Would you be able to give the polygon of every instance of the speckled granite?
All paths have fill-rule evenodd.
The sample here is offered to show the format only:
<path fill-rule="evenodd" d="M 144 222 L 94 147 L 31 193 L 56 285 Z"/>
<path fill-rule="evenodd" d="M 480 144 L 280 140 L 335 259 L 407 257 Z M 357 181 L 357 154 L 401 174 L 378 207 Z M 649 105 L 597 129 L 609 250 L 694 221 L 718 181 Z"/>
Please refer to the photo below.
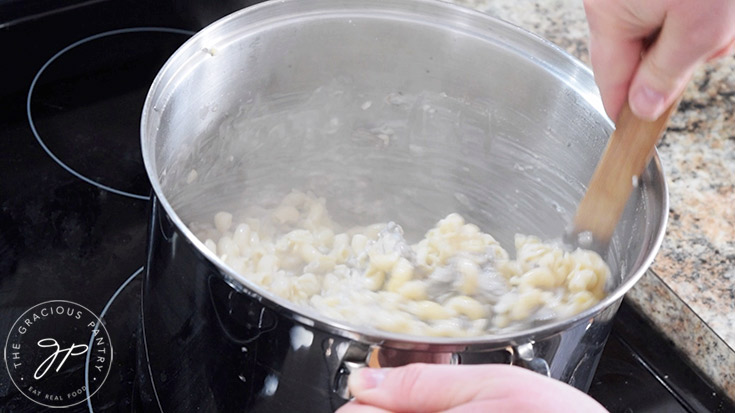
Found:
<path fill-rule="evenodd" d="M 678 347 L 691 357 L 691 361 L 700 368 L 704 374 L 709 377 L 732 397 L 735 383 L 735 352 L 718 336 L 707 325 L 694 311 L 667 286 L 661 278 L 649 270 L 627 295 L 628 299 L 641 310 L 663 331 L 667 332 L 669 337 L 676 343 Z"/>
<path fill-rule="evenodd" d="M 735 281 L 735 60 L 732 56 L 707 65 L 696 73 L 658 149 L 670 191 L 670 220 L 662 247 L 652 267 L 655 273 L 649 272 L 628 296 L 691 360 L 731 397 L 735 398 Z M 476 8 L 520 26 L 550 40 L 585 63 L 589 62 L 587 45 L 588 31 L 581 0 L 455 0 L 454 3 Z"/>

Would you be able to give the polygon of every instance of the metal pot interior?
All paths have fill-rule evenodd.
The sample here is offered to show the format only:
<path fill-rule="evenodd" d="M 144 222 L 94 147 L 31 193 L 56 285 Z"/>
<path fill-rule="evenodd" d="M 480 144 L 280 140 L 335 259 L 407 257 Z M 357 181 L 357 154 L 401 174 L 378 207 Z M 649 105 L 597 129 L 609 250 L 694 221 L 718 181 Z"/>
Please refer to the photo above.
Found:
<path fill-rule="evenodd" d="M 246 288 L 283 307 L 317 320 L 321 317 L 294 307 L 234 274 L 185 228 L 192 220 L 209 220 L 217 212 L 278 199 L 295 188 L 325 197 L 331 216 L 344 225 L 394 221 L 401 225 L 412 243 L 447 213 L 458 212 L 495 238 L 511 252 L 515 233 L 533 234 L 549 240 L 560 236 L 571 218 L 613 126 L 604 114 L 591 73 L 584 66 L 548 42 L 508 24 L 473 11 L 435 1 L 375 0 L 371 1 L 290 1 L 262 4 L 234 14 L 204 29 L 179 49 L 160 72 L 149 93 L 143 113 L 142 146 L 145 164 L 157 197 L 180 229 L 212 261 Z M 607 257 L 614 274 L 608 299 L 575 318 L 544 327 L 549 331 L 592 315 L 619 299 L 645 271 L 660 245 L 666 220 L 667 192 L 657 157 L 648 167 L 624 212 Z"/>

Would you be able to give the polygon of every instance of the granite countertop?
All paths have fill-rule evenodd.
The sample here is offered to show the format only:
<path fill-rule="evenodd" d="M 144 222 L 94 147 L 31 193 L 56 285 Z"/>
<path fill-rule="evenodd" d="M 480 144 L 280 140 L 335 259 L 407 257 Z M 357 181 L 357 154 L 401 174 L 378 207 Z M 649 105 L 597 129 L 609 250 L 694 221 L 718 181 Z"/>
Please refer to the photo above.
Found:
<path fill-rule="evenodd" d="M 670 193 L 669 222 L 663 244 L 650 271 L 627 295 L 628 299 L 648 316 L 660 330 L 666 334 L 685 355 L 731 397 L 735 396 L 735 297 L 735 57 L 730 56 L 709 64 L 697 71 L 658 148 Z M 589 34 L 581 0 L 453 0 L 456 4 L 472 7 L 520 26 L 549 40 L 589 65 L 587 42 Z"/>

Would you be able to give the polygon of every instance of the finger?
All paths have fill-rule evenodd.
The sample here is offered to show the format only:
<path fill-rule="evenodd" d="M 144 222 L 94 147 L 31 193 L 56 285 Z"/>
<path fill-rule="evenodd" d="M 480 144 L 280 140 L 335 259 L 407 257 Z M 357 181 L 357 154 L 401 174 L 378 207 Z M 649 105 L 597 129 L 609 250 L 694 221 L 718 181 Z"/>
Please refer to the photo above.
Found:
<path fill-rule="evenodd" d="M 492 386 L 497 379 L 492 377 L 492 369 L 479 370 L 471 366 L 459 366 L 412 364 L 403 367 L 387 369 L 362 369 L 350 375 L 348 384 L 351 392 L 360 403 L 372 405 L 395 412 L 440 411 L 471 401 L 481 392 L 480 383 L 484 386 Z"/>
<path fill-rule="evenodd" d="M 386 410 L 376 407 L 368 405 L 361 404 L 355 401 L 353 401 L 344 405 L 334 413 L 391 413 L 390 411 Z"/>
<path fill-rule="evenodd" d="M 653 33 L 660 25 L 665 15 L 662 9 L 653 10 L 648 13 L 643 14 L 637 10 L 627 7 L 625 2 L 616 2 L 605 0 L 586 0 L 584 4 L 590 31 L 590 58 L 595 77 L 607 114 L 611 119 L 616 120 L 621 107 L 627 97 L 627 93 L 632 79 L 639 62 L 645 39 Z"/>
<path fill-rule="evenodd" d="M 637 116 L 649 120 L 655 120 L 681 94 L 696 68 L 718 51 L 730 43 L 735 33 L 735 25 L 717 13 L 733 13 L 727 9 L 717 8 L 707 9 L 708 5 L 703 5 L 696 2 L 685 3 L 689 8 L 683 6 L 670 11 L 656 41 L 645 54 L 632 80 L 629 95 L 630 108 Z"/>
<path fill-rule="evenodd" d="M 630 86 L 631 79 L 638 64 L 643 42 L 617 38 L 593 36 L 590 40 L 590 51 L 594 50 L 591 55 L 591 61 L 595 75 L 596 82 L 600 92 L 606 112 L 611 119 L 615 120 L 627 96 L 627 91 Z M 616 51 L 615 56 L 611 51 Z"/>
<path fill-rule="evenodd" d="M 735 36 L 730 42 L 730 43 L 720 49 L 707 58 L 707 61 L 709 61 L 727 56 L 735 54 Z"/>
<path fill-rule="evenodd" d="M 496 411 L 593 412 L 601 412 L 605 411 L 598 403 L 580 391 L 560 382 L 518 367 L 505 365 L 486 365 L 464 366 L 413 364 L 407 366 L 391 369 L 362 369 L 352 374 L 349 379 L 349 387 L 358 402 L 399 413 L 433 411 L 443 411 L 465 405 L 473 405 L 476 401 L 496 406 Z M 533 389 L 533 397 L 529 397 L 529 389 Z"/>

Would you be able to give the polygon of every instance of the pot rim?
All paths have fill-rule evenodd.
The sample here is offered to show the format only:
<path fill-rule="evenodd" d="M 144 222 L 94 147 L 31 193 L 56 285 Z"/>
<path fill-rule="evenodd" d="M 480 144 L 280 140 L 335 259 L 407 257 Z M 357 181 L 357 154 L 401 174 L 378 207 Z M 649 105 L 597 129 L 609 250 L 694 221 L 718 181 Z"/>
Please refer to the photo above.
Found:
<path fill-rule="evenodd" d="M 656 150 L 643 176 L 650 178 L 651 184 L 661 188 L 663 212 L 650 241 L 651 248 L 644 257 L 639 257 L 635 272 L 621 283 L 616 289 L 594 306 L 574 316 L 524 330 L 473 337 L 447 337 L 418 336 L 388 332 L 372 328 L 360 327 L 321 315 L 314 309 L 294 304 L 260 287 L 234 271 L 204 245 L 183 222 L 164 195 L 155 163 L 155 145 L 148 143 L 151 117 L 159 111 L 159 99 L 165 104 L 173 84 L 183 71 L 179 64 L 190 61 L 193 55 L 201 50 L 201 40 L 221 29 L 244 16 L 259 13 L 268 18 L 236 33 L 240 35 L 267 25 L 284 24 L 295 18 L 304 19 L 304 14 L 295 15 L 305 9 L 324 17 L 330 12 L 344 16 L 346 11 L 368 11 L 391 17 L 391 12 L 410 13 L 415 18 L 432 13 L 446 18 L 433 24 L 465 30 L 489 40 L 493 31 L 500 30 L 517 38 L 503 38 L 504 41 L 521 40 L 529 42 L 560 59 L 570 67 L 561 69 L 534 58 L 534 63 L 540 65 L 571 82 L 585 82 L 594 84 L 592 71 L 580 61 L 550 41 L 520 27 L 476 10 L 435 0 L 365 0 L 358 1 L 314 0 L 307 2 L 296 0 L 269 0 L 232 13 L 202 29 L 186 42 L 167 60 L 152 83 L 143 106 L 141 122 L 141 147 L 144 164 L 154 195 L 176 227 L 201 255 L 216 266 L 224 280 L 234 288 L 285 314 L 296 321 L 349 339 L 401 348 L 432 351 L 439 349 L 455 350 L 459 348 L 473 348 L 531 342 L 536 337 L 548 336 L 582 323 L 592 323 L 595 316 L 620 301 L 624 295 L 648 270 L 662 243 L 668 218 L 669 194 L 660 159 Z M 597 110 L 612 128 L 613 124 L 606 116 L 595 86 L 593 90 L 574 90 Z M 470 24 L 472 20 L 486 23 L 482 26 Z M 526 50 L 515 48 L 519 54 L 528 54 Z M 574 79 L 563 72 L 574 71 Z M 361 8 L 357 4 L 370 6 Z M 226 33 L 232 38 L 236 34 Z"/>

